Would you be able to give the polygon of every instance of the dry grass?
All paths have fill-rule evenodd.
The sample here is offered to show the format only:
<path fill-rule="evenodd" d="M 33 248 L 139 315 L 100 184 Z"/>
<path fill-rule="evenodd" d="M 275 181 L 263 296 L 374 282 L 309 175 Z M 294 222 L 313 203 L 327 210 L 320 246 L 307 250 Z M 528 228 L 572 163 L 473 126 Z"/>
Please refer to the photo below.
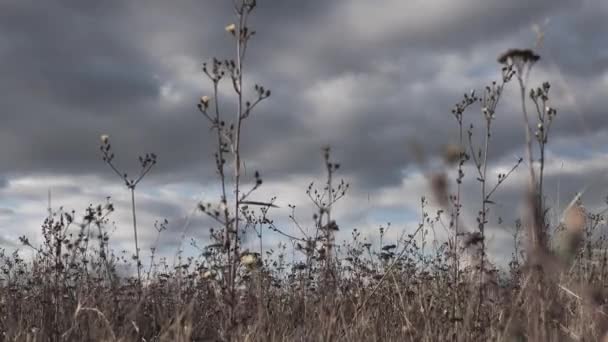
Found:
<path fill-rule="evenodd" d="M 605 310 L 606 246 L 604 241 L 586 240 L 578 248 L 567 268 L 544 261 L 535 265 L 512 263 L 509 274 L 493 272 L 481 284 L 472 269 L 464 269 L 454 278 L 453 259 L 447 242 L 428 255 L 415 240 L 404 239 L 395 245 L 369 246 L 355 233 L 350 243 L 342 247 L 342 256 L 332 260 L 330 273 L 326 272 L 327 265 L 317 253 L 309 266 L 285 262 L 280 250 L 260 264 L 248 261 L 239 267 L 235 303 L 230 303 L 231 296 L 218 277 L 209 276 L 207 272 L 222 255 L 221 249 L 208 249 L 198 258 L 173 267 L 161 262 L 151 271 L 150 281 L 141 287 L 135 279 L 119 278 L 115 271 L 119 259 L 110 253 L 105 259 L 97 254 L 85 258 L 73 248 L 60 257 L 59 266 L 44 248 L 33 262 L 26 262 L 13 255 L 2 255 L 1 262 L 5 280 L 0 291 L 2 310 L 0 325 L 4 340 L 31 341 L 61 340 L 156 341 L 220 341 L 233 340 L 266 341 L 286 340 L 305 341 L 333 340 L 424 341 L 451 340 L 542 341 L 597 340 L 605 332 L 606 316 Z M 479 287 L 484 288 L 483 303 L 478 303 Z M 433 218 L 420 226 L 422 234 Z M 229 308 L 232 304 L 235 310 L 231 317 Z M 589 222 L 585 229 L 594 229 Z"/>

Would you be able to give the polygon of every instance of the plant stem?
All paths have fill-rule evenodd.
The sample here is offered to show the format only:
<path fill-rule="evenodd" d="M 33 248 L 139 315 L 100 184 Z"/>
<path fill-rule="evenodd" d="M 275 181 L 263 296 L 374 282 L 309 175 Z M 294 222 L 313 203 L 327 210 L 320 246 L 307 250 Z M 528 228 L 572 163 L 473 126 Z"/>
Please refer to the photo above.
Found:
<path fill-rule="evenodd" d="M 218 95 L 218 81 L 214 80 L 213 83 L 214 89 L 215 125 L 217 125 L 217 135 L 218 147 L 217 164 L 218 172 L 220 176 L 221 190 L 221 200 L 224 205 L 224 211 L 223 209 L 225 229 L 224 234 L 224 248 L 228 250 L 229 242 L 229 213 L 227 203 L 226 188 L 226 184 L 224 168 L 224 153 L 222 139 L 222 135 L 220 123 L 220 117 Z"/>
<path fill-rule="evenodd" d="M 531 132 L 526 104 L 526 97 L 525 95 L 526 91 L 526 87 L 521 75 L 518 74 L 518 78 L 520 85 L 520 91 L 522 107 L 522 111 L 524 120 L 524 126 L 526 142 L 526 156 L 529 164 L 529 168 L 530 174 L 529 183 L 532 190 L 535 183 L 535 177 L 533 165 L 532 148 L 532 143 Z"/>
<path fill-rule="evenodd" d="M 458 304 L 458 291 L 459 269 L 458 237 L 459 231 L 460 202 L 461 194 L 461 185 L 462 161 L 459 160 L 457 183 L 457 194 L 455 208 L 455 219 L 454 226 L 455 224 L 454 243 L 453 251 L 454 263 L 454 302 L 452 308 L 452 318 L 455 324 L 455 335 L 458 331 L 458 321 L 456 318 L 456 311 Z M 463 143 L 463 132 L 462 119 L 458 119 L 459 127 L 459 148 L 462 149 Z M 461 151 L 460 158 L 464 158 Z"/>
<path fill-rule="evenodd" d="M 484 293 L 483 278 L 485 271 L 485 247 L 486 249 L 485 240 L 485 228 L 487 212 L 487 199 L 486 192 L 488 155 L 489 145 L 491 120 L 489 117 L 486 122 L 486 130 L 484 146 L 483 166 L 481 188 L 481 196 L 482 204 L 481 215 L 479 225 L 479 229 L 481 236 L 480 264 L 479 275 L 479 290 L 478 317 L 481 317 L 481 309 Z"/>
<path fill-rule="evenodd" d="M 236 121 L 236 128 L 234 144 L 234 211 L 234 231 L 233 260 L 229 260 L 230 266 L 230 278 L 229 278 L 231 297 L 231 310 L 234 311 L 235 299 L 236 295 L 235 290 L 235 281 L 237 269 L 237 265 L 239 258 L 239 198 L 240 176 L 240 136 L 243 116 L 242 118 L 242 92 L 243 88 L 242 83 L 242 56 L 241 48 L 245 38 L 241 33 L 245 26 L 245 13 L 242 6 L 238 12 L 239 22 L 236 32 L 237 37 L 236 54 L 236 63 L 237 67 L 236 82 L 236 90 L 238 98 Z M 231 317 L 233 316 L 233 311 Z"/>
<path fill-rule="evenodd" d="M 141 286 L 140 260 L 139 255 L 138 239 L 137 232 L 137 223 L 136 219 L 135 200 L 135 188 L 133 185 L 131 188 L 130 186 L 131 194 L 132 209 L 133 223 L 134 235 L 135 245 L 136 259 L 137 269 L 138 281 Z"/>

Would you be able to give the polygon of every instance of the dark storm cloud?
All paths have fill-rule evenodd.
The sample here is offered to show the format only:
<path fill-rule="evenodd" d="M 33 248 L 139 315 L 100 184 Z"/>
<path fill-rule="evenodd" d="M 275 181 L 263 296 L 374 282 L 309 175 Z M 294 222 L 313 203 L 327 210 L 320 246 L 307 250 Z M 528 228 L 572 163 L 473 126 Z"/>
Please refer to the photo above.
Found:
<path fill-rule="evenodd" d="M 45 104 L 89 112 L 93 109 L 109 109 L 116 105 L 137 105 L 142 98 L 156 96 L 157 86 L 153 79 L 154 70 L 149 63 L 149 59 L 139 51 L 122 31 L 127 28 L 124 8 L 117 3 L 84 7 L 77 2 L 47 3 L 42 4 L 30 1 L 10 2 L 3 6 L 1 26 L 6 45 L 2 52 L 3 68 L 3 90 L 17 96 L 15 105 Z M 39 116 L 45 113 L 44 106 L 40 106 L 35 114 Z M 19 115 L 18 110 L 8 114 Z"/>
<path fill-rule="evenodd" d="M 15 213 L 12 209 L 6 208 L 0 208 L 0 217 L 6 216 L 10 216 L 14 214 Z"/>
<path fill-rule="evenodd" d="M 230 6 L 216 2 L 182 1 L 179 6 L 158 1 L 139 4 L 133 2 L 111 1 L 88 7 L 77 1 L 57 2 L 10 1 L 2 6 L 2 78 L 0 85 L 5 95 L 2 101 L 8 112 L 4 115 L 2 160 L 12 159 L 12 163 L 2 163 L 5 171 L 98 172 L 99 163 L 94 154 L 97 136 L 102 132 L 111 134 L 131 158 L 148 147 L 154 148 L 165 162 L 165 172 L 178 172 L 201 161 L 201 117 L 196 117 L 193 108 L 195 94 L 187 93 L 181 104 L 169 109 L 158 108 L 158 98 L 163 79 L 172 77 L 165 63 L 172 54 L 189 56 L 199 61 L 217 55 L 221 57 L 230 55 L 230 42 L 221 28 L 233 19 Z M 255 79 L 277 89 L 270 105 L 260 108 L 261 125 L 253 126 L 252 136 L 266 136 L 264 129 L 276 132 L 276 141 L 297 141 L 306 154 L 318 149 L 313 139 L 304 147 L 301 141 L 316 133 L 313 129 L 297 129 L 309 110 L 297 95 L 313 82 L 327 80 L 346 72 L 372 73 L 374 61 L 411 55 L 411 63 L 436 48 L 458 50 L 513 32 L 530 21 L 564 7 L 566 2 L 538 2 L 522 11 L 523 3 L 477 7 L 468 14 L 464 8 L 442 23 L 420 27 L 415 33 L 398 31 L 398 26 L 384 34 L 373 26 L 384 26 L 382 18 L 361 16 L 359 10 L 368 6 L 365 2 L 306 2 L 290 3 L 263 1 L 251 21 L 260 34 L 252 44 L 250 59 Z M 380 127 L 395 124 L 396 108 L 378 108 L 368 117 L 354 114 L 360 121 L 328 143 L 349 146 L 345 151 L 348 156 L 379 155 L 368 147 L 388 142 L 370 140 L 360 133 L 366 127 Z M 290 61 L 306 72 L 296 75 L 273 73 L 274 64 L 282 59 Z M 398 85 L 427 76 L 414 69 L 403 79 L 385 81 Z M 250 139 L 251 150 L 262 153 L 273 147 L 257 139 Z M 389 166 L 381 159 L 364 165 L 385 165 L 385 170 L 392 170 L 406 161 L 400 158 Z M 292 165 L 305 172 L 306 164 L 279 160 L 279 169 Z M 370 35 L 358 25 L 358 20 L 365 20 L 370 31 L 379 33 Z M 419 15 L 435 16 L 438 10 L 430 7 Z M 341 14 L 350 15 L 343 23 L 338 20 Z M 401 7 L 399 3 L 389 2 L 386 6 Z M 405 120 L 408 115 L 399 113 L 399 119 Z M 391 9 L 381 10 L 377 13 L 389 13 Z M 390 143 L 402 145 L 403 139 Z"/>

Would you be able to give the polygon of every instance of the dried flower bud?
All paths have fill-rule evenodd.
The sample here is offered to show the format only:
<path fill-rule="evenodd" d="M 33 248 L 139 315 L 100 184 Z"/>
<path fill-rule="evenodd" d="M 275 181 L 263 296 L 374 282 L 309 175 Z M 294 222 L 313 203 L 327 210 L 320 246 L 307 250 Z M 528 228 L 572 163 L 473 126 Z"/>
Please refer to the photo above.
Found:
<path fill-rule="evenodd" d="M 109 135 L 105 134 L 101 135 L 100 138 L 103 145 L 108 144 L 109 140 Z"/>
<path fill-rule="evenodd" d="M 209 104 L 210 100 L 209 96 L 202 96 L 200 100 L 200 103 L 204 106 L 202 107 L 207 108 Z"/>
<path fill-rule="evenodd" d="M 221 201 L 219 207 L 220 210 L 223 211 L 227 210 L 228 209 L 226 201 Z"/>
<path fill-rule="evenodd" d="M 236 30 L 236 26 L 235 24 L 231 24 L 227 26 L 226 25 L 225 30 L 228 32 L 234 35 Z"/>
<path fill-rule="evenodd" d="M 445 173 L 438 173 L 432 175 L 430 179 L 431 187 L 434 197 L 438 204 L 444 207 L 448 204 L 448 184 L 447 179 Z"/>
<path fill-rule="evenodd" d="M 562 233 L 559 240 L 558 251 L 559 255 L 566 261 L 572 260 L 574 258 L 582 243 L 584 238 L 584 232 L 586 224 L 586 214 L 584 208 L 577 203 L 566 210 L 563 223 L 565 229 Z"/>
<path fill-rule="evenodd" d="M 243 254 L 240 259 L 241 263 L 247 267 L 252 268 L 256 266 L 258 262 L 257 256 L 255 254 L 249 253 L 245 253 L 247 254 Z"/>
<path fill-rule="evenodd" d="M 565 214 L 564 219 L 564 225 L 567 231 L 573 234 L 582 234 L 585 228 L 586 222 L 586 215 L 585 211 L 583 207 L 579 205 L 574 205 L 568 209 Z"/>
<path fill-rule="evenodd" d="M 214 279 L 216 275 L 216 272 L 212 270 L 207 270 L 209 271 L 204 272 L 202 276 L 202 278 L 207 279 Z"/>
<path fill-rule="evenodd" d="M 463 152 L 463 150 L 461 146 L 456 144 L 450 144 L 445 147 L 443 155 L 444 159 L 447 164 L 452 165 L 460 161 L 461 156 Z"/>

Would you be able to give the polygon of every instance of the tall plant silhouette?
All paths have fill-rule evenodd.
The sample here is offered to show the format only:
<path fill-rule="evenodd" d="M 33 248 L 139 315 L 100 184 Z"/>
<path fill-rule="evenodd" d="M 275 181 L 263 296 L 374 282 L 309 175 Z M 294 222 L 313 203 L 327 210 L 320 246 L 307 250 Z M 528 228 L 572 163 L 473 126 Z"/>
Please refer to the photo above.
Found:
<path fill-rule="evenodd" d="M 256 205 L 267 206 L 271 204 L 247 200 L 250 194 L 262 184 L 259 172 L 255 171 L 255 181 L 253 187 L 248 191 L 242 191 L 242 170 L 241 137 L 244 121 L 249 118 L 254 108 L 271 94 L 270 90 L 260 85 L 254 85 L 254 97 L 251 101 L 246 100 L 243 92 L 244 74 L 244 62 L 248 44 L 256 32 L 248 27 L 249 16 L 256 7 L 256 0 L 240 0 L 234 2 L 234 12 L 236 16 L 236 22 L 226 26 L 225 31 L 229 33 L 234 40 L 236 53 L 234 58 L 221 61 L 214 57 L 210 63 L 204 63 L 202 68 L 204 73 L 213 84 L 213 93 L 211 97 L 206 95 L 201 97 L 197 107 L 211 125 L 211 129 L 215 131 L 217 144 L 215 154 L 216 170 L 220 178 L 221 196 L 218 210 L 212 210 L 210 203 L 199 205 L 200 209 L 211 217 L 223 227 L 222 245 L 226 263 L 223 272 L 224 288 L 228 289 L 231 321 L 234 316 L 236 279 L 241 257 L 240 242 L 242 205 Z M 226 78 L 230 79 L 236 99 L 236 114 L 232 122 L 227 120 L 220 109 L 218 88 L 221 81 Z M 230 184 L 228 170 L 226 163 L 228 157 L 232 157 L 232 183 Z M 229 192 L 229 185 L 232 185 L 232 198 Z"/>
<path fill-rule="evenodd" d="M 141 284 L 141 261 L 139 253 L 139 249 L 137 227 L 136 207 L 135 200 L 135 190 L 140 181 L 145 177 L 157 162 L 157 156 L 153 153 L 146 153 L 145 156 L 139 156 L 140 170 L 138 176 L 135 178 L 130 178 L 126 172 L 121 172 L 115 165 L 113 161 L 115 156 L 112 150 L 108 135 L 102 135 L 100 149 L 102 153 L 102 160 L 114 171 L 117 176 L 121 178 L 130 192 L 131 196 L 131 203 L 135 250 L 135 256 L 137 267 L 138 282 Z"/>

